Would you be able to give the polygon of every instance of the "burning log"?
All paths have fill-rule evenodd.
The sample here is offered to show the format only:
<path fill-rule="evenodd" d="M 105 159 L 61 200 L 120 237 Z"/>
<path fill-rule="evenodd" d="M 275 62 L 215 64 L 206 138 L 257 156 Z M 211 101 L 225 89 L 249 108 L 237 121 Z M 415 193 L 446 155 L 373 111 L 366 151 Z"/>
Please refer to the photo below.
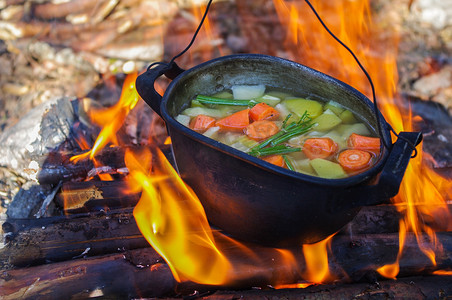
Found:
<path fill-rule="evenodd" d="M 66 217 L 55 217 L 40 219 L 9 219 L 3 225 L 3 231 L 5 238 L 5 245 L 0 251 L 0 269 L 9 266 L 19 267 L 44 263 L 48 261 L 59 261 L 68 260 L 83 253 L 88 249 L 86 256 L 115 253 L 120 249 L 135 249 L 148 246 L 137 227 L 136 222 L 131 209 L 122 209 L 124 210 L 100 212 L 81 215 L 73 215 Z M 367 207 L 363 208 L 353 221 L 337 235 L 345 237 L 358 237 L 364 234 L 377 234 L 396 233 L 399 229 L 398 225 L 399 215 L 394 206 L 386 205 Z M 88 202 L 108 201 L 108 194 L 114 195 L 123 186 L 117 185 L 110 187 L 100 186 L 96 187 L 108 192 L 103 194 L 106 200 L 92 199 L 85 202 L 85 206 L 90 207 L 95 205 Z M 452 204 L 448 207 L 452 212 Z M 129 200 L 133 201 L 133 194 Z M 83 184 L 88 186 L 88 182 Z"/>
<path fill-rule="evenodd" d="M 84 259 L 79 259 L 27 268 L 3 271 L 0 281 L 3 287 L 0 293 L 6 299 L 13 299 L 19 296 L 34 297 L 45 295 L 49 297 L 65 294 L 77 295 L 83 297 L 98 295 L 109 296 L 145 297 L 174 296 L 175 290 L 180 295 L 192 295 L 196 290 L 200 293 L 209 293 L 216 290 L 228 288 L 248 289 L 254 286 L 267 287 L 268 284 L 273 284 L 275 274 L 296 274 L 280 284 L 292 284 L 301 279 L 297 276 L 301 270 L 296 270 L 274 257 L 275 252 L 267 248 L 254 247 L 261 259 L 268 262 L 268 269 L 253 275 L 248 269 L 241 282 L 220 287 L 216 286 L 207 286 L 191 282 L 175 283 L 168 267 L 155 252 L 152 248 L 133 250 L 124 253 Z M 343 275 L 343 270 L 351 271 L 350 276 L 341 282 L 356 282 L 362 279 L 364 274 L 374 274 L 373 270 L 376 266 L 393 262 L 398 248 L 398 235 L 364 235 L 351 239 L 345 236 L 337 236 L 333 242 L 334 260 L 330 260 L 332 273 Z M 437 251 L 437 267 L 427 267 L 413 235 L 408 236 L 405 252 L 400 261 L 401 274 L 421 275 L 428 274 L 433 270 L 450 268 L 452 259 L 452 233 L 440 233 L 437 238 L 444 248 L 443 252 Z M 419 284 L 415 289 L 410 289 L 409 293 L 419 292 L 419 287 L 425 287 L 424 293 L 437 296 L 441 289 L 446 296 L 452 293 L 451 277 L 445 277 L 409 278 L 396 281 L 377 283 L 376 277 L 372 277 L 374 293 L 394 293 L 394 289 L 405 289 L 414 285 L 406 285 L 407 279 Z M 263 291 L 272 295 L 281 295 L 320 292 L 328 297 L 351 293 L 355 296 L 369 291 L 369 284 L 357 284 L 355 285 L 325 285 L 309 288 L 305 290 Z M 235 295 L 245 293 L 250 296 L 256 292 L 249 290 L 245 292 L 231 292 Z M 226 249 L 226 255 L 234 253 L 235 249 Z M 221 291 L 217 293 L 224 297 L 230 293 Z M 232 264 L 240 262 L 240 258 Z M 51 285 L 52 289 L 47 288 Z"/>

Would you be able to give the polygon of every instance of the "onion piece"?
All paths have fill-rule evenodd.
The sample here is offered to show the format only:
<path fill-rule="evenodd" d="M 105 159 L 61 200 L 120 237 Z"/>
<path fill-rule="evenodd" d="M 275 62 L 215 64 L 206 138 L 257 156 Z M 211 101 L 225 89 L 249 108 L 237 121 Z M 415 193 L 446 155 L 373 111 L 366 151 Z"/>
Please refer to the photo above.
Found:
<path fill-rule="evenodd" d="M 263 96 L 265 91 L 265 85 L 235 85 L 231 87 L 233 94 L 234 99 L 239 100 L 255 99 Z"/>

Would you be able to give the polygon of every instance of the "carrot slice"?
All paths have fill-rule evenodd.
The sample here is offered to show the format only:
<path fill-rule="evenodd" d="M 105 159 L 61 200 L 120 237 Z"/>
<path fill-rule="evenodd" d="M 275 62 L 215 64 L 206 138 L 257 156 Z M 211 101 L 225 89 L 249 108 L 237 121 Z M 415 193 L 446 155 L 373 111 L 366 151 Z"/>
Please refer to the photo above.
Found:
<path fill-rule="evenodd" d="M 285 167 L 285 164 L 284 159 L 282 155 L 271 155 L 269 156 L 263 157 L 262 159 L 268 162 L 281 167 Z"/>
<path fill-rule="evenodd" d="M 279 116 L 279 111 L 265 103 L 262 102 L 255 105 L 255 106 L 251 108 L 249 114 L 250 114 L 250 118 L 254 121 L 265 120 L 274 120 L 278 118 Z"/>
<path fill-rule="evenodd" d="M 357 133 L 352 133 L 348 139 L 348 146 L 353 149 L 364 150 L 370 151 L 375 153 L 379 153 L 380 149 L 380 139 L 378 138 L 369 137 L 356 134 Z"/>
<path fill-rule="evenodd" d="M 245 109 L 245 110 L 240 111 L 221 119 L 216 122 L 216 126 L 219 126 L 221 130 L 228 131 L 236 131 L 240 132 L 244 129 L 250 124 L 249 119 L 249 109 Z"/>
<path fill-rule="evenodd" d="M 330 138 L 311 138 L 306 140 L 303 146 L 303 151 L 306 156 L 310 159 L 320 158 L 324 159 L 336 153 L 338 149 L 338 144 Z"/>
<path fill-rule="evenodd" d="M 200 114 L 193 118 L 190 122 L 189 127 L 193 130 L 202 133 L 204 132 L 215 125 L 216 120 L 212 117 Z"/>
<path fill-rule="evenodd" d="M 270 137 L 277 133 L 279 130 L 278 126 L 273 122 L 268 120 L 260 120 L 262 121 L 257 121 L 252 123 L 246 127 L 245 132 L 246 135 L 250 138 L 257 141 L 265 139 Z"/>
<path fill-rule="evenodd" d="M 348 172 L 354 172 L 362 170 L 368 168 L 371 164 L 371 159 L 372 155 L 368 152 L 362 150 L 352 149 L 348 149 L 341 152 L 338 157 L 338 161 L 344 170 Z"/>

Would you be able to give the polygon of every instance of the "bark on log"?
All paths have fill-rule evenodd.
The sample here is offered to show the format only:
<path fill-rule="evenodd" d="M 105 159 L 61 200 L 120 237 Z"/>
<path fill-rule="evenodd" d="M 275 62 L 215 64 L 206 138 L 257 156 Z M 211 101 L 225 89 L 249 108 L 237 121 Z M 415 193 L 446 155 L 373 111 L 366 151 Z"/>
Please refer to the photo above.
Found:
<path fill-rule="evenodd" d="M 353 220 L 353 221 L 348 224 L 341 230 L 341 234 L 347 234 L 351 235 L 358 234 L 372 234 L 393 233 L 399 231 L 399 222 L 401 215 L 393 205 L 380 205 L 376 206 L 363 207 Z M 449 209 L 452 211 L 452 204 Z"/>
<path fill-rule="evenodd" d="M 203 285 L 190 282 L 175 283 L 169 269 L 151 247 L 124 253 L 85 259 L 79 259 L 27 268 L 3 271 L 0 280 L 1 289 L 0 294 L 4 299 L 31 298 L 41 297 L 50 298 L 72 295 L 77 298 L 87 298 L 88 296 L 101 295 L 105 297 L 145 297 L 174 296 L 176 291 L 179 296 L 200 295 L 226 289 L 240 289 L 242 292 L 232 292 L 233 295 L 245 293 L 250 298 L 257 297 L 261 294 L 297 296 L 306 292 L 310 295 L 334 296 L 344 294 L 355 293 L 354 297 L 367 295 L 392 296 L 396 294 L 393 288 L 406 295 L 414 295 L 422 287 L 426 289 L 421 291 L 432 298 L 452 294 L 452 276 L 438 277 L 425 281 L 427 285 L 421 285 L 424 281 L 420 279 L 408 279 L 409 285 L 402 279 L 399 287 L 399 281 L 383 281 L 369 289 L 373 285 L 365 284 L 350 285 L 345 282 L 355 282 L 352 277 L 341 277 L 340 284 L 315 286 L 304 290 L 252 291 L 252 287 L 267 287 L 275 282 L 274 274 L 291 274 L 303 271 L 303 266 L 294 270 L 292 266 L 285 265 L 282 261 L 273 257 L 275 252 L 264 248 L 257 248 L 261 260 L 268 261 L 268 269 L 254 274 L 248 269 L 241 275 L 245 278 L 234 284 L 220 287 Z M 337 272 L 339 266 L 345 269 L 354 269 L 357 262 L 363 270 L 387 263 L 391 263 L 395 257 L 387 252 L 397 252 L 398 234 L 387 235 L 366 235 L 351 239 L 345 236 L 337 236 L 333 244 L 333 248 L 341 247 L 340 254 L 330 261 L 332 273 Z M 417 246 L 412 235 L 407 236 L 406 250 L 400 261 L 401 275 L 409 271 L 412 277 L 427 274 L 436 268 L 450 268 L 452 261 L 452 233 L 439 233 L 438 240 L 444 245 L 444 253 L 436 252 L 438 265 L 434 268 L 427 266 L 419 257 L 423 255 Z M 300 278 L 288 276 L 282 284 L 296 283 Z M 216 295 L 223 295 L 218 299 L 231 299 L 230 292 L 220 292 Z M 359 250 L 350 247 L 351 241 L 362 243 Z M 373 282 L 384 279 L 376 277 L 365 277 Z M 240 263 L 240 258 L 232 258 L 232 265 Z M 235 249 L 227 249 L 226 255 L 233 253 Z M 385 245 L 382 253 L 382 248 L 374 246 Z M 216 299 L 214 294 L 211 299 Z"/>
<path fill-rule="evenodd" d="M 378 267 L 396 262 L 397 255 L 399 248 L 399 233 L 392 233 L 390 234 L 365 234 L 352 237 L 339 236 L 333 239 L 331 246 L 334 260 L 329 262 L 338 268 L 342 267 L 352 282 L 360 280 L 365 277 L 378 277 L 374 270 Z M 416 236 L 412 233 L 407 233 L 405 241 L 402 255 L 399 262 L 400 270 L 398 276 L 403 277 L 410 276 L 416 274 L 427 274 L 436 270 L 452 270 L 452 232 L 436 233 L 438 244 L 435 248 L 430 249 L 436 260 L 437 265 L 434 264 L 419 247 L 420 244 L 428 248 L 430 239 L 426 234 L 421 234 L 417 240 Z"/>
<path fill-rule="evenodd" d="M 119 212 L 110 212 L 82 217 L 78 216 L 66 217 L 57 217 L 29 220 L 10 220 L 2 224 L 5 240 L 5 246 L 0 249 L 0 269 L 13 266 L 24 266 L 59 261 L 68 260 L 81 255 L 86 255 L 90 256 L 113 253 L 126 250 L 147 247 L 148 244 L 137 228 L 131 209 Z"/>
<path fill-rule="evenodd" d="M 151 267 L 141 267 L 133 265 L 126 259 L 124 254 L 117 254 L 105 256 L 44 265 L 36 267 L 7 271 L 3 271 L 0 278 L 0 295 L 2 299 L 85 299 L 98 296 L 109 297 L 106 299 L 127 299 L 140 296 L 157 297 L 171 294 L 174 286 L 174 279 L 167 265 L 158 263 L 160 258 L 153 252 L 148 253 L 149 259 L 155 259 Z"/>

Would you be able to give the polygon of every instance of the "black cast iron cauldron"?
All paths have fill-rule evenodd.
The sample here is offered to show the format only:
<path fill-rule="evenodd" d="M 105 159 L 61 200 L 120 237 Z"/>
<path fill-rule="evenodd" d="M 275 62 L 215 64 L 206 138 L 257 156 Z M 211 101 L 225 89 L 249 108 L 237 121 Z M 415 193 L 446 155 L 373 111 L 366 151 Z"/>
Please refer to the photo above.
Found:
<path fill-rule="evenodd" d="M 206 62 L 186 71 L 179 68 L 176 64 L 162 65 L 149 70 L 138 77 L 136 84 L 138 93 L 165 121 L 172 141 L 173 152 L 178 171 L 185 182 L 191 186 L 198 196 L 206 212 L 209 222 L 236 238 L 265 245 L 282 246 L 316 242 L 336 232 L 353 219 L 362 206 L 384 203 L 397 194 L 403 176 L 413 150 L 407 142 L 417 145 L 422 137 L 420 133 L 402 132 L 390 150 L 383 149 L 379 160 L 372 168 L 360 174 L 345 179 L 325 179 L 294 172 L 271 164 L 213 140 L 193 131 L 179 123 L 174 119 L 190 102 L 197 94 L 212 94 L 238 84 L 262 84 L 273 87 L 282 87 L 292 90 L 296 94 L 312 94 L 338 102 L 366 119 L 371 127 L 377 128 L 377 119 L 370 100 L 353 88 L 340 81 L 302 65 L 276 57 L 254 54 L 242 54 L 222 57 Z M 173 80 L 162 97 L 154 89 L 154 81 L 163 74 Z M 378 111 L 384 141 L 391 145 L 389 126 Z"/>

